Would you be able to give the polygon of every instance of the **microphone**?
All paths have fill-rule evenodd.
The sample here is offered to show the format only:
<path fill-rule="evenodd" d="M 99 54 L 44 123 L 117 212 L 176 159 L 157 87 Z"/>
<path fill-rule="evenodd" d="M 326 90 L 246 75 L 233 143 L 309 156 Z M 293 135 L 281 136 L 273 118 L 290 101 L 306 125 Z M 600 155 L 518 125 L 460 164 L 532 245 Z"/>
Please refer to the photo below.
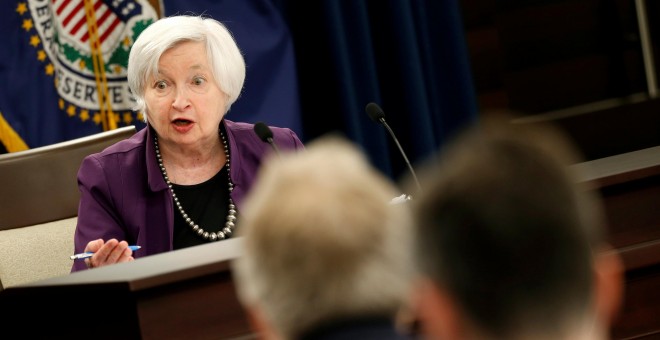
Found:
<path fill-rule="evenodd" d="M 273 134 L 271 130 L 265 123 L 261 122 L 257 122 L 254 126 L 254 130 L 258 137 L 264 142 L 270 144 L 273 149 L 278 156 L 280 156 L 280 152 L 273 139 Z"/>
<path fill-rule="evenodd" d="M 411 173 L 416 185 L 420 192 L 422 191 L 421 186 L 419 182 L 415 172 L 404 151 L 395 135 L 393 131 L 387 123 L 385 119 L 385 115 L 383 111 L 376 103 L 371 102 L 366 105 L 366 111 L 371 120 L 375 122 L 383 125 L 388 131 L 398 148 Z"/>

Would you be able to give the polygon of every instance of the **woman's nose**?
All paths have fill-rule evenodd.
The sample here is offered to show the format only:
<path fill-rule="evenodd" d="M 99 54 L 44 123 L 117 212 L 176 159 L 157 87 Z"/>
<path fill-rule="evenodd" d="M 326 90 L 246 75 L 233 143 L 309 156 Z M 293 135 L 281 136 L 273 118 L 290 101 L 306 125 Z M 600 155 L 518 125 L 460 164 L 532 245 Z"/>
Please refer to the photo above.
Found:
<path fill-rule="evenodd" d="M 185 109 L 190 104 L 189 95 L 185 87 L 177 87 L 175 91 L 174 92 L 174 96 L 172 104 L 173 109 L 181 110 Z"/>

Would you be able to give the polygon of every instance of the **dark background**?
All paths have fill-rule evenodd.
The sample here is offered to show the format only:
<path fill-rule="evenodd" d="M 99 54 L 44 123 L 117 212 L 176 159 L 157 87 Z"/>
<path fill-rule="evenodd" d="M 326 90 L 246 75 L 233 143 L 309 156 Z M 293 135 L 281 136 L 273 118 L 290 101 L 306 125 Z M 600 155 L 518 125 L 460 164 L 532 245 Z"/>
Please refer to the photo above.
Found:
<path fill-rule="evenodd" d="M 466 36 L 479 106 L 482 112 L 498 108 L 508 108 L 524 113 L 526 117 L 518 122 L 552 121 L 564 126 L 590 160 L 659 145 L 660 131 L 659 119 L 660 107 L 657 100 L 657 84 L 649 88 L 647 73 L 658 78 L 658 54 L 660 7 L 658 1 L 644 1 L 649 42 L 650 65 L 645 67 L 637 9 L 633 0 L 594 0 L 560 1 L 554 0 L 506 1 L 462 0 L 462 7 Z"/>
<path fill-rule="evenodd" d="M 505 109 L 521 115 L 514 123 L 527 124 L 544 121 L 554 122 L 565 128 L 588 160 L 660 145 L 660 105 L 648 82 L 647 71 L 657 77 L 658 54 L 651 50 L 653 71 L 644 64 L 638 15 L 634 0 L 464 0 L 458 1 L 414 0 L 342 1 L 282 1 L 276 1 L 293 36 L 300 85 L 303 129 L 307 141 L 330 131 L 338 131 L 363 145 L 376 165 L 395 178 L 408 171 L 395 145 L 382 127 L 372 123 L 364 113 L 364 106 L 372 100 L 380 105 L 412 162 L 418 163 L 427 157 L 463 126 L 490 112 Z M 657 1 L 645 1 L 651 48 L 658 47 L 660 8 Z"/>
<path fill-rule="evenodd" d="M 266 100 L 251 98 L 237 104 L 247 108 L 231 119 L 250 121 L 255 112 L 265 112 L 266 122 L 275 121 L 280 113 L 293 107 L 290 125 L 306 143 L 327 133 L 340 133 L 359 144 L 375 166 L 394 179 L 407 174 L 407 167 L 388 131 L 367 117 L 364 107 L 372 101 L 380 105 L 412 164 L 419 163 L 434 153 L 461 128 L 494 111 L 505 110 L 518 113 L 517 125 L 551 121 L 564 128 L 589 160 L 660 145 L 660 105 L 657 98 L 658 56 L 660 9 L 659 1 L 642 1 L 646 20 L 641 20 L 635 0 L 258 0 L 246 2 L 233 0 L 166 1 L 165 15 L 187 12 L 210 14 L 261 44 L 254 35 L 272 26 L 273 32 L 285 29 L 290 33 L 295 64 L 281 68 L 277 62 L 259 62 L 259 72 L 252 68 L 250 75 L 275 78 L 295 73 L 296 84 L 268 89 Z M 240 19 L 239 7 L 262 15 L 265 19 L 255 27 Z M 648 38 L 647 54 L 643 48 L 644 35 L 639 22 L 644 23 Z M 257 106 L 279 100 L 288 105 Z M 86 131 L 71 131 L 70 125 L 64 124 L 68 132 L 82 134 Z M 61 118 L 62 111 L 48 116 Z M 0 153 L 7 152 L 0 144 Z M 51 126 L 45 132 L 58 129 Z"/>

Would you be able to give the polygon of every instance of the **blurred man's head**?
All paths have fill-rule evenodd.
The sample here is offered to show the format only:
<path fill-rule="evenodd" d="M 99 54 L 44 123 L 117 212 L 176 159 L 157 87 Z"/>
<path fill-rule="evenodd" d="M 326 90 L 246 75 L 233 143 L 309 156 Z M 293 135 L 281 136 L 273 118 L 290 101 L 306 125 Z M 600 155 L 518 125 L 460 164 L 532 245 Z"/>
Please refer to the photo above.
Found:
<path fill-rule="evenodd" d="M 447 339 L 467 338 L 528 339 L 566 339 L 587 334 L 600 338 L 606 330 L 603 319 L 597 310 L 600 285 L 598 278 L 602 259 L 600 255 L 605 245 L 605 220 L 597 194 L 578 185 L 568 165 L 578 162 L 580 158 L 570 141 L 557 130 L 550 127 L 515 126 L 501 116 L 484 121 L 466 131 L 440 152 L 434 163 L 427 164 L 421 177 L 423 192 L 414 195 L 414 213 L 418 220 L 419 233 L 415 247 L 420 270 L 424 278 L 418 288 L 422 325 L 427 333 L 443 336 Z M 612 256 L 608 264 L 612 294 L 610 305 L 617 305 L 621 282 L 619 258 Z"/>
<path fill-rule="evenodd" d="M 295 338 L 311 330 L 337 321 L 367 317 L 380 317 L 393 318 L 407 300 L 412 270 L 412 222 L 407 205 L 390 205 L 391 200 L 399 194 L 392 182 L 372 167 L 357 147 L 338 137 L 324 137 L 308 144 L 305 151 L 272 159 L 263 165 L 254 189 L 246 200 L 238 230 L 243 239 L 244 253 L 234 264 L 238 292 L 242 302 L 261 325 L 285 338 Z"/>

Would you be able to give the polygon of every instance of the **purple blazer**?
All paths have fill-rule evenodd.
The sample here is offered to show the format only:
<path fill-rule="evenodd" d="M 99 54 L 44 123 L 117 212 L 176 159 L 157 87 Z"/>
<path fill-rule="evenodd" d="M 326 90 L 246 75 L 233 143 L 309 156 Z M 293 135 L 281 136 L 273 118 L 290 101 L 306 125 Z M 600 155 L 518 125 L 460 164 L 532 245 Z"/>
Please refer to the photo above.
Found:
<path fill-rule="evenodd" d="M 116 143 L 99 153 L 92 154 L 84 158 L 78 172 L 78 184 L 81 195 L 79 204 L 77 225 L 74 237 L 75 253 L 83 252 L 88 242 L 97 238 L 123 240 L 142 247 L 132 255 L 137 258 L 173 250 L 173 234 L 174 208 L 171 194 L 158 166 L 153 141 L 153 130 L 148 126 L 127 139 Z M 273 148 L 258 137 L 253 129 L 253 124 L 234 122 L 224 119 L 231 158 L 231 176 L 234 186 L 231 196 L 239 212 L 244 198 L 254 182 L 259 167 L 264 157 L 274 154 Z M 275 144 L 282 150 L 299 150 L 305 148 L 294 131 L 287 128 L 271 127 Z M 87 269 L 83 261 L 74 261 L 71 272 Z"/>

